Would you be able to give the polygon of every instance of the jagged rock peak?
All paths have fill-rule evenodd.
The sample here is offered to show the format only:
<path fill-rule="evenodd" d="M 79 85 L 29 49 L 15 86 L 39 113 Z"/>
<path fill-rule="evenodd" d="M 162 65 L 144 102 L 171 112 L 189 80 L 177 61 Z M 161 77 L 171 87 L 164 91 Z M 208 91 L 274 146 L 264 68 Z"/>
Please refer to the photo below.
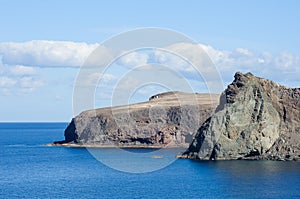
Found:
<path fill-rule="evenodd" d="M 181 156 L 193 159 L 263 159 L 300 160 L 300 88 L 287 88 L 269 80 L 257 77 L 250 73 L 243 74 L 238 72 L 234 75 L 234 80 L 221 95 L 220 103 L 216 111 L 199 129 L 193 141 L 186 152 Z"/>

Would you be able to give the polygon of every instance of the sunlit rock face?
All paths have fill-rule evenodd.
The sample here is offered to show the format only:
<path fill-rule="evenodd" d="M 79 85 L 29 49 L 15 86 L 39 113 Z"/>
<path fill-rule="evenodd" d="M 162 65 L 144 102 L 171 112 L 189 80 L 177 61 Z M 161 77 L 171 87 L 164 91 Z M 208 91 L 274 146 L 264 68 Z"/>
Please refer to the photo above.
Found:
<path fill-rule="evenodd" d="M 205 160 L 212 159 L 262 159 L 285 160 L 300 160 L 300 88 L 288 88 L 280 85 L 272 81 L 254 76 L 250 73 L 244 74 L 237 72 L 235 76 L 234 80 L 223 93 L 220 98 L 220 103 L 215 112 L 199 129 L 187 151 L 180 155 L 180 157 Z"/>
<path fill-rule="evenodd" d="M 215 94 L 197 94 L 178 92 L 169 92 L 155 95 L 150 97 L 149 101 L 130 105 L 113 107 L 84 111 L 73 119 L 65 131 L 65 141 L 56 143 L 58 144 L 62 143 L 66 145 L 67 143 L 80 145 L 102 147 L 108 146 L 127 147 L 183 147 L 187 148 L 191 142 L 195 133 L 204 121 L 213 114 L 217 105 L 219 104 L 219 95 Z"/>

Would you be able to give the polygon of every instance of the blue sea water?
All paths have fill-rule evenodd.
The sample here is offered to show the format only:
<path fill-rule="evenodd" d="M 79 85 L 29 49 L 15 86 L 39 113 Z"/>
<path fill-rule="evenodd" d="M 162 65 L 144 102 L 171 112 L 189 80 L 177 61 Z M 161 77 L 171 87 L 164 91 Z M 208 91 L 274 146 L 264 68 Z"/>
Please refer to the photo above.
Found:
<path fill-rule="evenodd" d="M 114 164 L 119 163 L 121 169 L 123 164 L 130 168 L 130 157 L 116 158 L 119 153 L 117 149 L 93 149 L 92 153 L 83 148 L 48 147 L 43 145 L 63 138 L 63 133 L 66 123 L 0 123 L 0 198 L 300 198 L 300 163 L 294 162 L 254 161 L 193 161 L 180 159 L 165 167 L 156 171 L 145 173 L 131 173 L 123 172 L 110 168 L 94 158 L 94 154 L 100 152 L 103 160 L 111 160 Z M 163 151 L 163 158 L 152 158 L 149 154 L 157 152 L 151 150 L 130 149 L 129 153 L 144 154 L 140 160 L 147 165 L 155 164 L 155 161 L 162 161 L 166 158 L 173 158 L 174 150 Z"/>

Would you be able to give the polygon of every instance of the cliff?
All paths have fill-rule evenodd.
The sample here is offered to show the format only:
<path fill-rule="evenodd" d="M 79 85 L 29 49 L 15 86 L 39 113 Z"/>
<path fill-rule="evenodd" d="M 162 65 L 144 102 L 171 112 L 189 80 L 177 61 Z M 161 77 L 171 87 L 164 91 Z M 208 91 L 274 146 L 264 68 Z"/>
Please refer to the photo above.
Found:
<path fill-rule="evenodd" d="M 280 85 L 272 81 L 254 76 L 250 73 L 244 74 L 236 72 L 234 80 L 223 93 L 220 98 L 220 103 L 217 108 L 215 113 L 205 121 L 198 130 L 193 140 L 186 152 L 178 156 L 185 158 L 206 160 L 213 159 L 217 160 L 224 159 L 261 159 L 284 160 L 300 160 L 300 88 L 288 88 Z"/>
<path fill-rule="evenodd" d="M 187 148 L 191 142 L 193 137 L 199 127 L 207 118 L 211 116 L 219 102 L 219 95 L 201 94 L 195 94 L 179 92 L 170 92 L 151 96 L 149 101 L 130 105 L 106 108 L 101 108 L 93 110 L 85 111 L 73 118 L 69 125 L 65 131 L 65 141 L 55 142 L 54 145 L 102 147 L 152 147 L 156 148 L 165 147 L 183 147 Z"/>

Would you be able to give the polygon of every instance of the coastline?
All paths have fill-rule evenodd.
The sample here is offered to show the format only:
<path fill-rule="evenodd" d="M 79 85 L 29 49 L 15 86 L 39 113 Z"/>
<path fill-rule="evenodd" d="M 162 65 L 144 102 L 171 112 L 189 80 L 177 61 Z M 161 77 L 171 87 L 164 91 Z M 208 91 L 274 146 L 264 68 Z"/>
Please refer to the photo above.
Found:
<path fill-rule="evenodd" d="M 60 147 L 75 148 L 79 148 L 110 149 L 182 149 L 184 152 L 187 148 L 187 146 L 179 145 L 164 145 L 166 146 L 158 145 L 147 146 L 141 145 L 134 145 L 136 146 L 128 145 L 121 145 L 107 144 L 103 145 L 89 144 L 85 144 L 65 143 L 48 143 L 50 144 L 46 144 L 43 146 L 54 147 Z M 239 160 L 260 161 L 264 160 L 277 161 L 287 161 L 300 162 L 300 158 L 296 158 L 296 157 L 292 158 L 280 157 L 268 155 L 264 155 L 260 156 L 252 157 L 228 158 L 220 158 L 212 161 L 222 161 Z M 197 159 L 191 158 L 186 155 L 183 155 L 183 153 L 176 154 L 176 158 L 181 159 L 185 159 L 203 161 L 209 161 L 211 160 L 205 159 Z"/>
<path fill-rule="evenodd" d="M 53 147 L 54 146 L 62 147 L 79 148 L 117 148 L 136 149 L 180 149 L 187 150 L 185 149 L 189 146 L 187 145 L 151 145 L 147 146 L 143 145 L 123 145 L 105 144 L 98 145 L 96 144 L 84 144 L 66 143 L 48 143 L 50 144 L 45 144 L 45 146 Z"/>

